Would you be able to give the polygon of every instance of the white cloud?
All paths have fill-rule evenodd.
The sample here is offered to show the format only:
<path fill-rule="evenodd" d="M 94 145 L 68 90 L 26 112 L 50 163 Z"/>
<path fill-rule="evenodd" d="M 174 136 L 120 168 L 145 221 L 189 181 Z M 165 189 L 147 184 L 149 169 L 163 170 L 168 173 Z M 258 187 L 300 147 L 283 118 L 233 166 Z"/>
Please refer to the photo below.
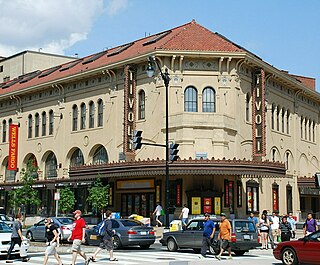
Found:
<path fill-rule="evenodd" d="M 106 9 L 109 16 L 113 16 L 119 12 L 120 11 L 127 8 L 128 4 L 128 0 L 110 0 L 108 4 Z"/>
<path fill-rule="evenodd" d="M 64 50 L 70 47 L 77 42 L 86 39 L 95 21 L 103 12 L 103 0 L 9 0 L 0 0 L 1 11 L 0 22 L 0 55 L 4 56 L 8 56 L 26 49 L 35 50 L 42 48 L 42 52 L 49 52 L 63 54 Z"/>

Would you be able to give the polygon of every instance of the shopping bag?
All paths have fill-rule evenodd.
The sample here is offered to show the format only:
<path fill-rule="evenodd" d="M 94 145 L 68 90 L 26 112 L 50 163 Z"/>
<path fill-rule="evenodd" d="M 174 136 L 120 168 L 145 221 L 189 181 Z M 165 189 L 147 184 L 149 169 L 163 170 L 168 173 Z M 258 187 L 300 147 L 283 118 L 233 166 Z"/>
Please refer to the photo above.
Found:
<path fill-rule="evenodd" d="M 165 211 L 162 209 L 160 212 L 161 217 L 162 216 L 165 215 Z"/>
<path fill-rule="evenodd" d="M 282 242 L 281 237 L 282 236 L 278 236 L 277 238 L 277 242 L 281 243 Z"/>

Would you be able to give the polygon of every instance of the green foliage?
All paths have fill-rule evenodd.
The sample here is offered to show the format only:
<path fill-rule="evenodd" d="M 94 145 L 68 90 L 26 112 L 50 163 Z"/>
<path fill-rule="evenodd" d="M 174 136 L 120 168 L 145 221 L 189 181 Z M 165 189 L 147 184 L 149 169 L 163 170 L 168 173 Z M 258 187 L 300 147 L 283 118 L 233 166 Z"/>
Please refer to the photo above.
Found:
<path fill-rule="evenodd" d="M 20 181 L 21 186 L 16 189 L 10 191 L 9 194 L 10 202 L 11 206 L 15 208 L 16 209 L 22 206 L 23 205 L 26 207 L 31 206 L 29 205 L 39 206 L 41 202 L 38 190 L 37 190 L 32 187 L 35 182 L 35 176 L 37 176 L 37 172 L 38 168 L 31 163 L 34 161 L 28 161 L 26 168 L 27 169 L 22 169 L 22 171 Z"/>
<path fill-rule="evenodd" d="M 75 204 L 75 196 L 73 191 L 68 187 L 64 187 L 63 189 L 60 189 L 60 193 L 59 208 L 63 213 L 73 210 L 73 208 Z"/>
<path fill-rule="evenodd" d="M 94 186 L 88 189 L 89 194 L 87 198 L 87 201 L 97 212 L 102 210 L 102 209 L 107 207 L 109 204 L 109 185 L 103 186 L 103 184 L 100 178 L 97 178 L 94 184 Z"/>

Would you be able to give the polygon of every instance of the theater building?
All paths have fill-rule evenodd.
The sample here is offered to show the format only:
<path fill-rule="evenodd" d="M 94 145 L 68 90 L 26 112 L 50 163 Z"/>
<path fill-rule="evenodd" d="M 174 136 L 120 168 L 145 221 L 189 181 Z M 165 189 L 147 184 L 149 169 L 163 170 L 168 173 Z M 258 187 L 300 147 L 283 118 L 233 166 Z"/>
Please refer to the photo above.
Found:
<path fill-rule="evenodd" d="M 133 213 L 150 216 L 158 200 L 165 206 L 165 148 L 145 144 L 138 150 L 133 150 L 132 139 L 134 130 L 142 130 L 143 143 L 165 144 L 165 108 L 166 90 L 159 71 L 151 78 L 146 75 L 147 59 L 151 55 L 170 75 L 168 96 L 169 102 L 169 141 L 178 143 L 180 160 L 169 164 L 169 205 L 175 208 L 178 215 L 183 204 L 187 202 L 193 215 L 209 212 L 216 215 L 223 211 L 243 218 L 250 210 L 257 213 L 265 209 L 283 214 L 291 211 L 302 219 L 308 211 L 319 212 L 320 189 L 315 186 L 315 173 L 319 171 L 319 114 L 320 94 L 315 91 L 315 79 L 290 74 L 272 66 L 244 48 L 192 21 L 184 25 L 107 50 L 46 69 L 27 74 L 0 84 L 0 128 L 1 132 L 0 153 L 0 203 L 8 208 L 7 191 L 18 187 L 21 170 L 30 159 L 39 167 L 35 187 L 39 190 L 44 205 L 48 207 L 49 212 L 54 213 L 54 192 L 66 186 L 73 187 L 77 201 L 76 207 L 88 213 L 92 210 L 86 201 L 88 189 L 98 176 L 111 185 L 110 208 L 125 217 Z M 12 159 L 9 155 L 9 124 L 18 131 L 17 170 L 9 170 Z"/>

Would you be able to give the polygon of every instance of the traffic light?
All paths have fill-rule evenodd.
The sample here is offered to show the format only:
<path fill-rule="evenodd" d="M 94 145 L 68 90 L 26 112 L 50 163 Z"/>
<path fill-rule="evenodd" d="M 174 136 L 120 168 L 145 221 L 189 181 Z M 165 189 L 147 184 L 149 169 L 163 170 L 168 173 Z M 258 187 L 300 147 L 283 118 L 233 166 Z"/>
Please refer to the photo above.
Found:
<path fill-rule="evenodd" d="M 142 131 L 135 130 L 134 132 L 133 145 L 133 149 L 136 150 L 141 149 L 142 143 L 141 144 L 142 138 Z"/>
<path fill-rule="evenodd" d="M 315 186 L 318 188 L 320 188 L 320 173 L 316 173 L 315 176 Z"/>
<path fill-rule="evenodd" d="M 172 162 L 177 160 L 180 157 L 176 154 L 178 154 L 179 150 L 178 151 L 179 144 L 173 143 L 171 143 L 170 146 L 170 161 L 172 161 Z"/>

